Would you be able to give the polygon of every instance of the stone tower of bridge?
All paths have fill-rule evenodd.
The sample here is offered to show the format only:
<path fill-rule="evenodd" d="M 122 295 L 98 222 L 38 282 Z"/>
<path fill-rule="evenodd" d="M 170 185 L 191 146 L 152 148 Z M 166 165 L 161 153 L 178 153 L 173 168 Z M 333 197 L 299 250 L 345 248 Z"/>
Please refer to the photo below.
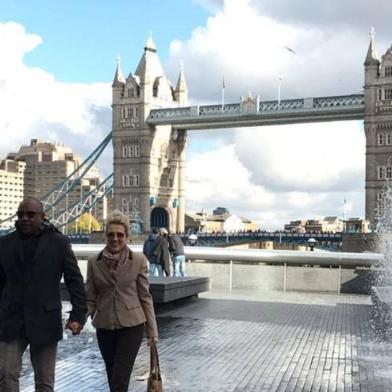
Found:
<path fill-rule="evenodd" d="M 364 65 L 365 67 L 365 120 L 364 124 L 366 137 L 366 218 L 369 219 L 373 227 L 377 222 L 377 215 L 382 212 L 383 200 L 383 189 L 386 179 L 392 179 L 392 47 L 388 49 L 382 57 L 380 62 L 377 55 L 374 38 L 374 34 L 372 31 L 370 43 Z"/>
<path fill-rule="evenodd" d="M 114 196 L 114 208 L 119 209 L 128 214 L 134 230 L 147 232 L 152 226 L 165 227 L 178 232 L 184 231 L 185 205 L 185 153 L 186 131 L 172 130 L 171 125 L 157 126 L 149 126 L 146 121 L 152 109 L 187 106 L 187 89 L 182 64 L 175 89 L 166 77 L 159 59 L 154 42 L 151 37 L 147 41 L 144 51 L 136 70 L 125 79 L 122 74 L 119 58 L 112 87 L 113 96 L 112 103 L 113 166 L 114 178 L 113 192 Z"/>

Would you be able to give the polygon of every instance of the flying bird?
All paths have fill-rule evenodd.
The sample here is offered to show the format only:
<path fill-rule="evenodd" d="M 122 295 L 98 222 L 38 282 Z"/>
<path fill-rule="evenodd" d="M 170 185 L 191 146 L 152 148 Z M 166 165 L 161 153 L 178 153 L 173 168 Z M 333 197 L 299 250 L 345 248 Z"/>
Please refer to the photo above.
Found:
<path fill-rule="evenodd" d="M 297 54 L 293 49 L 287 46 L 285 46 L 285 50 L 286 49 L 290 52 L 294 54 Z"/>

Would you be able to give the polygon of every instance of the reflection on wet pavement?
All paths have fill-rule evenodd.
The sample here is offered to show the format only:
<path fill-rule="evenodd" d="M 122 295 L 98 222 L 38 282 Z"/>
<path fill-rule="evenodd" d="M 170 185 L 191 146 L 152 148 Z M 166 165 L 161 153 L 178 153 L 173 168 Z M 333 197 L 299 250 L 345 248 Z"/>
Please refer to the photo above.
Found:
<path fill-rule="evenodd" d="M 159 349 L 161 366 L 164 376 L 164 387 L 167 392 L 188 392 L 316 391 L 391 391 L 392 372 L 391 365 L 392 343 L 378 341 L 370 326 L 369 313 L 369 297 L 323 294 L 273 293 L 273 292 L 254 294 L 239 292 L 231 294 L 211 292 L 194 299 L 160 307 L 157 312 L 160 331 Z M 79 337 L 70 337 L 60 343 L 56 377 L 56 392 L 108 391 L 103 364 L 97 348 L 94 333 L 86 332 Z M 138 392 L 145 391 L 149 363 L 147 346 L 144 342 L 136 362 L 129 391 Z M 21 391 L 34 392 L 32 371 L 25 357 Z"/>

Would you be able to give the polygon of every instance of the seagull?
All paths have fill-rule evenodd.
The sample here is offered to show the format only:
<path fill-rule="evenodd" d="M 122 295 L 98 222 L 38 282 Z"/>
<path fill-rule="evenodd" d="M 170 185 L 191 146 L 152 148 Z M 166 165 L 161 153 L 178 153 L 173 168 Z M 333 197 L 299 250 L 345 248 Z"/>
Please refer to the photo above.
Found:
<path fill-rule="evenodd" d="M 297 54 L 292 48 L 285 46 L 285 50 L 286 49 L 290 52 L 294 54 Z"/>

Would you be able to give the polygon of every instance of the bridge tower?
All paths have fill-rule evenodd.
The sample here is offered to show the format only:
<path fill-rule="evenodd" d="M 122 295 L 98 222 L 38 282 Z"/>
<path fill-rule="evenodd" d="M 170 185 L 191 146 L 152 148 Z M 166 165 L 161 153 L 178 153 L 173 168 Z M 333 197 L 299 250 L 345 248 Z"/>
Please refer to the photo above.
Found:
<path fill-rule="evenodd" d="M 151 109 L 186 106 L 188 93 L 182 63 L 175 89 L 165 75 L 153 41 L 150 36 L 146 43 L 143 54 L 134 74 L 130 73 L 126 79 L 123 78 L 119 57 L 117 61 L 117 66 L 112 87 L 112 118 L 113 162 L 114 182 L 113 186 L 114 208 L 121 210 L 129 215 L 134 231 L 147 232 L 153 226 L 165 227 L 178 232 L 184 231 L 185 209 L 185 155 L 186 131 L 173 129 L 170 125 L 152 126 L 146 122 Z"/>
<path fill-rule="evenodd" d="M 365 199 L 366 205 L 366 218 L 369 219 L 373 228 L 377 221 L 377 216 L 381 211 L 383 203 L 383 188 L 386 180 L 392 180 L 392 47 L 388 49 L 379 62 L 376 50 L 373 30 L 372 29 L 368 52 L 364 63 L 365 71 L 365 84 L 364 88 L 365 100 L 365 119 L 364 123 L 366 139 L 366 177 L 365 181 L 366 195 Z"/>

